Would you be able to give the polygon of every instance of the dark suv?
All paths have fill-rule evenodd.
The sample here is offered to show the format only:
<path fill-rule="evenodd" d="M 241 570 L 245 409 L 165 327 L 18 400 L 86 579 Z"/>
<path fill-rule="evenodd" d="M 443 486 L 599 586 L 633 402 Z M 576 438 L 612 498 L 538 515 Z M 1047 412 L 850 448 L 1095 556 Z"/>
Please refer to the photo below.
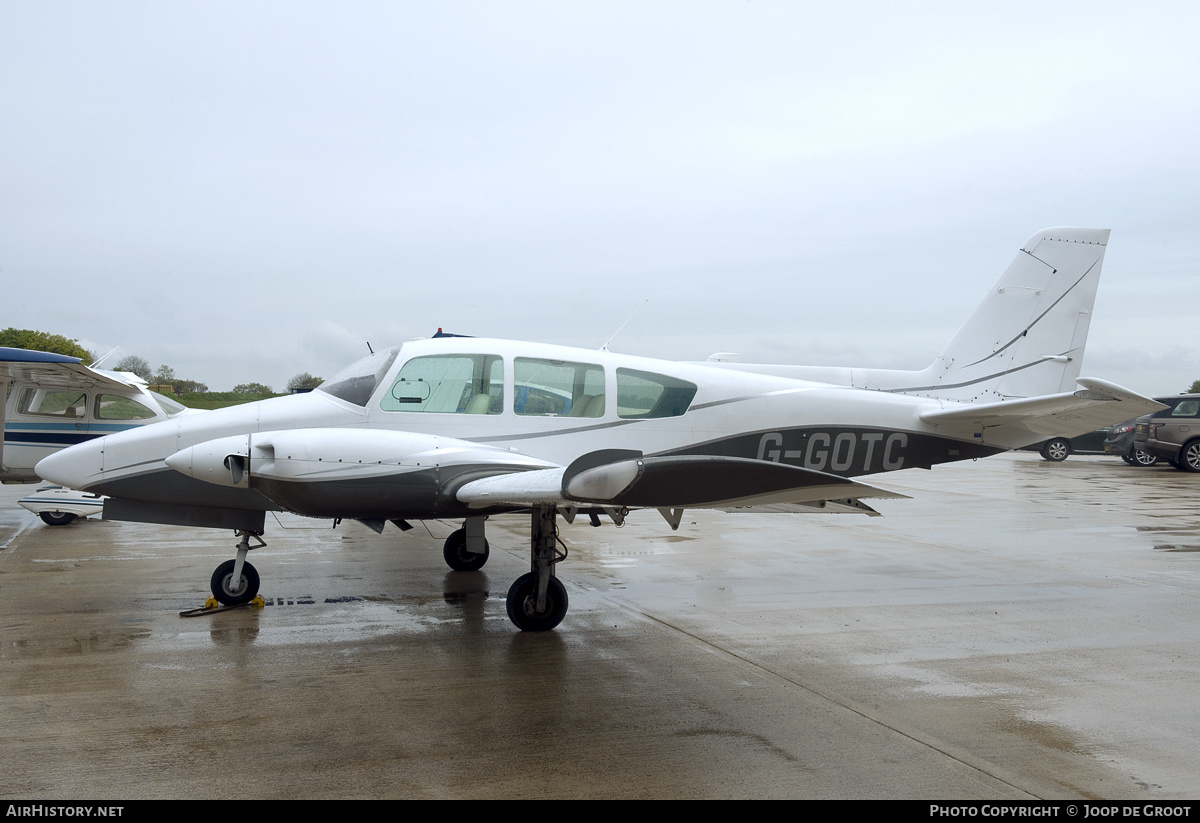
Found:
<path fill-rule="evenodd" d="M 1138 419 L 1135 425 L 1135 445 L 1146 453 L 1166 460 L 1179 469 L 1192 472 L 1200 472 L 1200 394 L 1189 394 L 1160 400 L 1172 407 Z"/>

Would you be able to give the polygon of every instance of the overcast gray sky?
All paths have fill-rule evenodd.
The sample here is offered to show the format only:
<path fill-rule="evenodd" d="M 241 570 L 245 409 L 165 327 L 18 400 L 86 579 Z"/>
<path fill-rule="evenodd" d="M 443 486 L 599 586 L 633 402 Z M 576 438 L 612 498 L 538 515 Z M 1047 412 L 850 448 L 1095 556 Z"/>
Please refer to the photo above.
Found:
<path fill-rule="evenodd" d="M 1028 236 L 1047 226 L 1080 225 L 1113 229 L 1083 371 L 1149 394 L 1177 393 L 1200 376 L 1200 161 L 1200 3 L 1164 3 L 436 2 L 0 2 L 0 325 L 65 333 L 100 353 L 116 346 L 220 390 L 250 380 L 280 388 L 298 371 L 327 376 L 367 351 L 444 328 L 461 333 L 599 347 L 644 300 L 650 301 L 610 346 L 613 350 L 686 360 L 732 350 L 754 361 L 920 368 L 932 361 Z"/>

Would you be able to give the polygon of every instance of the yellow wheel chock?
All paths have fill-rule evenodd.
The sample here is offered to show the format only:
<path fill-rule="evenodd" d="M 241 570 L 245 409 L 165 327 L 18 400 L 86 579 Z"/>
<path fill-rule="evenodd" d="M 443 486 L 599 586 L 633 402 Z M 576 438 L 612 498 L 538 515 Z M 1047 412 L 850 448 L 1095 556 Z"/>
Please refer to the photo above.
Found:
<path fill-rule="evenodd" d="M 181 617 L 193 617 L 214 614 L 238 609 L 257 608 L 262 608 L 266 605 L 264 599 L 257 595 L 250 601 L 246 603 L 231 605 L 221 605 L 211 594 L 206 600 L 203 607 L 179 612 Z"/>

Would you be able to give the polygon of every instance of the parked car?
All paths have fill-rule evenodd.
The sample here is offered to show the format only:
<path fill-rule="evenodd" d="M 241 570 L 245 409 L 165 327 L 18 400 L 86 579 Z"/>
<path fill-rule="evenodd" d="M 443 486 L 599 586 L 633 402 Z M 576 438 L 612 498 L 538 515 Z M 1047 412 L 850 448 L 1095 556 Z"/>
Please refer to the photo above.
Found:
<path fill-rule="evenodd" d="M 1177 469 L 1193 472 L 1200 472 L 1200 394 L 1188 394 L 1162 400 L 1171 407 L 1141 418 L 1135 423 L 1135 443 L 1146 453 L 1166 460 Z"/>
<path fill-rule="evenodd" d="M 1158 463 L 1159 457 L 1144 452 L 1135 439 L 1137 418 L 1113 426 L 1108 429 L 1108 435 L 1103 444 L 1105 453 L 1121 457 L 1127 464 L 1137 466 L 1152 466 Z M 1159 402 L 1170 405 L 1176 398 L 1154 398 Z"/>
<path fill-rule="evenodd" d="M 1023 447 L 1021 451 L 1038 451 L 1044 459 L 1054 462 L 1061 462 L 1072 454 L 1105 454 L 1104 441 L 1108 433 L 1108 429 L 1101 429 L 1072 438 L 1056 437 Z"/>

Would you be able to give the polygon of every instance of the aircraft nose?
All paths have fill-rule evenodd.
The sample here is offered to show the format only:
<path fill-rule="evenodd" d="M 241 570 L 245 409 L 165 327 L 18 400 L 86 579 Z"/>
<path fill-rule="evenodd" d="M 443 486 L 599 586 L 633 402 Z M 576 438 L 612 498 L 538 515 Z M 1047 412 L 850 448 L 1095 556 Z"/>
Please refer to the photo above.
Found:
<path fill-rule="evenodd" d="M 102 480 L 103 456 L 103 447 L 99 438 L 63 449 L 44 458 L 34 467 L 37 474 L 45 480 L 54 484 L 77 490 L 83 490 Z"/>

